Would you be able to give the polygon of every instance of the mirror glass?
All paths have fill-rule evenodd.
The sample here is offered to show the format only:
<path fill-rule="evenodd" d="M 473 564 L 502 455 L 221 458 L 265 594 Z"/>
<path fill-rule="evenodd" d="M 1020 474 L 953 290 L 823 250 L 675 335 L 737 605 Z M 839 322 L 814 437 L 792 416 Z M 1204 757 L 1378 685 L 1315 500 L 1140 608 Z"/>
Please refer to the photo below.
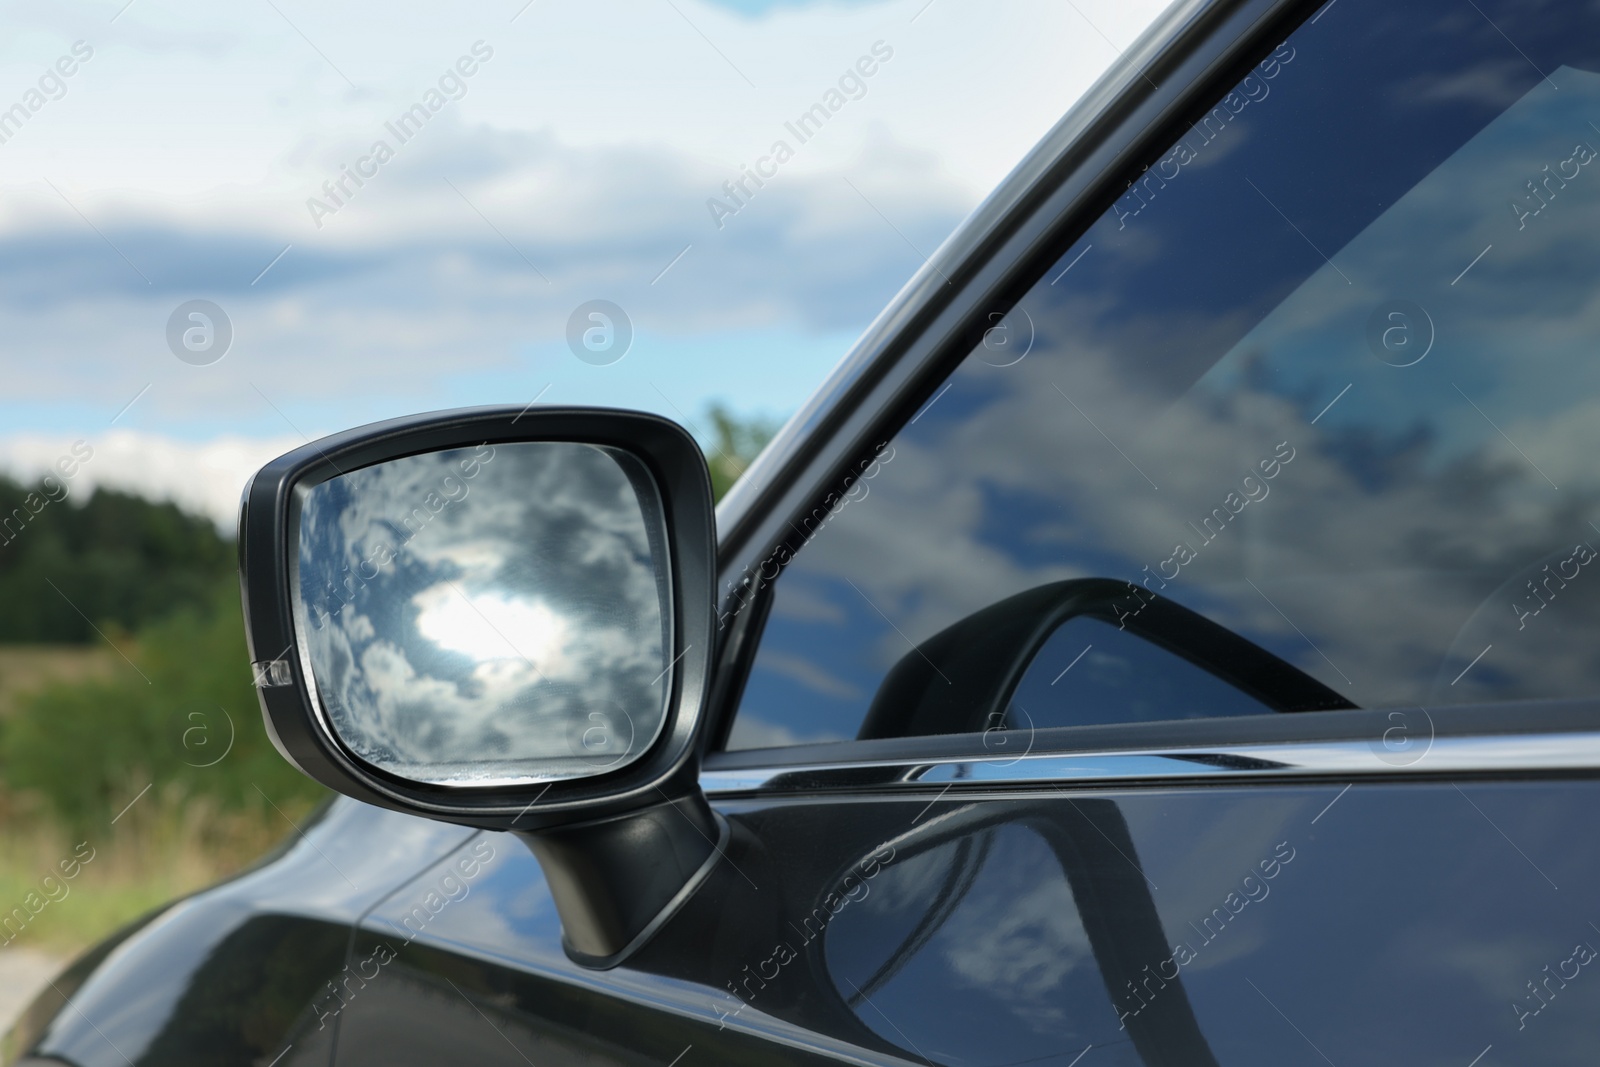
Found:
<path fill-rule="evenodd" d="M 414 782 L 459 787 L 518 784 L 595 776 L 642 756 L 663 728 L 671 676 L 671 586 L 659 493 L 639 460 L 618 450 L 563 441 L 488 444 L 410 456 L 359 469 L 299 491 L 296 618 L 302 661 L 329 727 L 356 756 L 382 770 Z"/>

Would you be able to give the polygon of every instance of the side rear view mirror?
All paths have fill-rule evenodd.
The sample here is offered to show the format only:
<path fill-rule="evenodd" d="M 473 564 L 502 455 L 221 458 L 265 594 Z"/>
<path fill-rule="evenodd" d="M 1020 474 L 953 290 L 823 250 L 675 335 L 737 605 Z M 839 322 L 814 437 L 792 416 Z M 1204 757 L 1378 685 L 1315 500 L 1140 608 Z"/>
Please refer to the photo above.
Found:
<path fill-rule="evenodd" d="M 544 864 L 574 958 L 601 965 L 617 962 L 711 866 L 723 829 L 698 790 L 695 742 L 711 663 L 715 544 L 709 476 L 697 444 L 681 427 L 652 415 L 606 410 L 490 408 L 418 416 L 351 430 L 298 449 L 261 468 L 245 492 L 239 538 L 245 612 L 253 669 L 269 733 L 282 754 L 309 776 L 350 797 L 409 813 L 482 828 L 521 831 Z"/>

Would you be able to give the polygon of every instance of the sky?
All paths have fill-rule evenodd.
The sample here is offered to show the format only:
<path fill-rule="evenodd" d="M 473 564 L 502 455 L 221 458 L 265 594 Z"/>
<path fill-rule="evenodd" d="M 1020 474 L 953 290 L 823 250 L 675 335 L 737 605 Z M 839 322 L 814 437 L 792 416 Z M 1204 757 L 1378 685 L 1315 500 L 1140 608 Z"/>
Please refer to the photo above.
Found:
<path fill-rule="evenodd" d="M 72 481 L 75 494 L 105 483 L 175 500 L 231 526 L 240 488 L 258 464 L 310 438 L 397 415 L 477 404 L 601 404 L 656 411 L 703 433 L 713 401 L 746 416 L 788 417 L 820 383 L 870 321 L 940 243 L 1156 15 L 1162 5 L 1141 0 L 1013 0 L 998 8 L 955 0 L 605 0 L 596 3 L 508 0 L 468 5 L 254 0 L 225 8 L 181 0 L 8 3 L 0 79 L 0 467 L 24 478 L 45 470 L 81 439 L 95 452 Z"/>

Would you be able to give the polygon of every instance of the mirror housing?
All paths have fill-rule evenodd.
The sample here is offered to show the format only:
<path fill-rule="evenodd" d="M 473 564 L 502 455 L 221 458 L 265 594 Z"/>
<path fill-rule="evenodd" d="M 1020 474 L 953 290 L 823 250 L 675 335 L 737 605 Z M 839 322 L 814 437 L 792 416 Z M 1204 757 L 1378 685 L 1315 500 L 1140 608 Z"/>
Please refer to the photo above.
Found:
<path fill-rule="evenodd" d="M 698 445 L 685 429 L 651 414 L 604 409 L 491 407 L 442 412 L 397 419 L 340 433 L 295 450 L 263 466 L 244 491 L 239 530 L 242 591 L 251 661 L 268 731 L 279 751 L 306 775 L 349 797 L 403 812 L 493 830 L 538 831 L 572 823 L 593 823 L 698 794 L 697 736 L 706 698 L 714 639 L 715 532 L 709 475 Z M 664 719 L 648 746 L 629 762 L 582 777 L 483 785 L 430 782 L 404 778 L 362 758 L 338 735 L 323 706 L 301 620 L 296 618 L 301 507 L 318 485 L 376 465 L 435 452 L 527 442 L 591 445 L 626 459 L 645 475 L 634 480 L 636 492 L 654 490 L 665 543 L 657 572 L 671 585 L 662 599 L 669 612 Z"/>

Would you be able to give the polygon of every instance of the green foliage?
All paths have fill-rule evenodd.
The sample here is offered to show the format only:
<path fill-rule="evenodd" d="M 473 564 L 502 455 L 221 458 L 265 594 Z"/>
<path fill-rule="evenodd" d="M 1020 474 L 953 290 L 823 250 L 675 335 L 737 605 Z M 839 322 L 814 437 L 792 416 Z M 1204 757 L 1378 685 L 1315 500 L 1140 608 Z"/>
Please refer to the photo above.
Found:
<path fill-rule="evenodd" d="M 287 810 L 301 810 L 323 791 L 280 757 L 266 736 L 251 678 L 236 585 L 213 582 L 204 607 L 185 607 L 141 631 L 137 641 L 121 647 L 132 662 L 109 678 L 52 684 L 20 702 L 17 712 L 0 723 L 0 773 L 10 790 L 42 796 L 57 816 L 74 829 L 100 832 L 149 783 L 163 797 L 205 797 L 220 810 L 272 812 L 267 799 Z"/>
<path fill-rule="evenodd" d="M 165 900 L 207 884 L 249 863 L 327 793 L 280 757 L 266 736 L 251 678 L 238 595 L 235 547 L 202 518 L 128 494 L 102 490 L 86 498 L 48 499 L 43 486 L 28 488 L 0 478 L 0 643 L 70 642 L 117 646 L 112 670 L 19 693 L 12 710 L 0 716 L 0 900 L 22 899 L 71 843 L 91 841 L 99 856 L 72 890 L 70 906 L 52 906 L 24 931 L 30 943 L 78 947 Z M 705 451 L 719 500 L 776 431 L 775 422 L 740 419 L 719 405 L 709 411 L 715 435 Z"/>
<path fill-rule="evenodd" d="M 0 477 L 0 522 L 17 507 L 27 516 L 8 534 L 0 526 L 0 599 L 9 609 L 0 620 L 0 641 L 100 641 L 89 620 L 108 633 L 128 660 L 107 677 L 57 682 L 19 700 L 16 712 L 0 720 L 0 782 L 12 797 L 37 797 L 73 832 L 104 832 L 111 819 L 149 783 L 164 809 L 189 797 L 217 810 L 275 817 L 267 798 L 286 810 L 302 810 L 324 792 L 284 761 L 267 740 L 250 676 L 234 571 L 235 549 L 208 522 L 168 505 L 102 489 L 79 506 L 68 498 L 30 511 L 25 488 Z M 741 420 L 719 405 L 709 411 L 716 436 L 706 451 L 718 499 L 777 430 L 766 419 Z"/>
<path fill-rule="evenodd" d="M 187 514 L 171 503 L 155 503 L 130 494 L 100 489 L 80 503 L 54 478 L 55 500 L 43 484 L 30 488 L 0 476 L 0 605 L 0 642 L 87 642 L 99 640 L 91 624 L 135 630 L 179 608 L 206 609 L 220 580 L 230 579 L 236 565 L 233 546 L 204 518 Z"/>
<path fill-rule="evenodd" d="M 741 420 L 719 402 L 710 407 L 708 414 L 714 429 L 714 440 L 705 448 L 715 499 L 720 500 L 770 440 L 780 426 L 777 421 L 758 418 Z"/>

